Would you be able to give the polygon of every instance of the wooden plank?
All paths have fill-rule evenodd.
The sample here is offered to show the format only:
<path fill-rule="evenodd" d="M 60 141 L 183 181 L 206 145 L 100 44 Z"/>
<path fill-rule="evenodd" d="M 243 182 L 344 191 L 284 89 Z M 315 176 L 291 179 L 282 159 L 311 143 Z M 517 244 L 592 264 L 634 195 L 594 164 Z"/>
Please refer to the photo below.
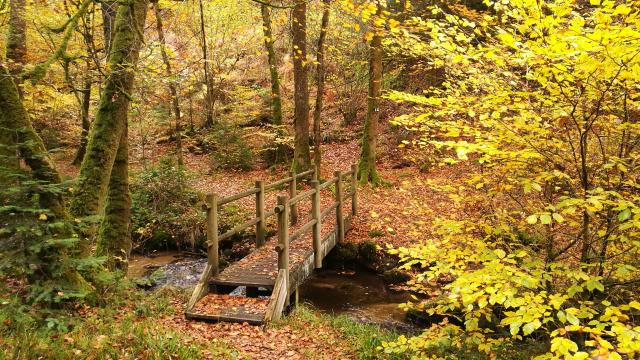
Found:
<path fill-rule="evenodd" d="M 185 313 L 185 318 L 192 320 L 202 320 L 216 322 L 222 322 L 247 323 L 253 325 L 260 325 L 264 323 L 264 314 L 258 314 L 238 313 L 234 314 L 230 313 L 224 314 L 206 314 L 189 311 Z"/>
<path fill-rule="evenodd" d="M 244 278 L 230 279 L 228 280 L 215 278 L 210 280 L 209 283 L 213 285 L 228 286 L 239 287 L 237 286 L 258 287 L 262 287 L 270 289 L 274 286 L 274 280 L 270 278 L 256 278 L 246 277 Z"/>
<path fill-rule="evenodd" d="M 187 311 L 191 310 L 196 303 L 207 293 L 209 292 L 209 285 L 208 281 L 211 275 L 212 271 L 212 266 L 209 264 L 207 264 L 200 278 L 198 283 L 195 288 L 189 301 L 187 304 L 186 309 Z"/>
<path fill-rule="evenodd" d="M 287 289 L 286 278 L 286 270 L 279 270 L 277 278 L 267 308 L 264 319 L 265 322 L 269 322 L 273 320 L 278 320 L 282 313 L 284 308 L 285 298 L 287 296 L 286 287 Z"/>

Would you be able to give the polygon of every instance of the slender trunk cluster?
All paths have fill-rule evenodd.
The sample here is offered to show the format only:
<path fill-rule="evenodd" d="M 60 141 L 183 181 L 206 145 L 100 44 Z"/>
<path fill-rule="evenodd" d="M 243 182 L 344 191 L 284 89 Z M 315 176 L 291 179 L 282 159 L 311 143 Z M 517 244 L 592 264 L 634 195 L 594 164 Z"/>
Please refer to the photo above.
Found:
<path fill-rule="evenodd" d="M 175 117 L 175 128 L 176 148 L 178 164 L 183 165 L 182 143 L 181 120 L 181 112 L 179 102 L 177 86 L 173 78 L 173 74 L 170 61 L 166 49 L 166 43 L 161 16 L 161 12 L 157 1 L 154 6 L 156 21 L 156 27 L 159 43 L 160 41 L 160 48 L 161 54 L 165 68 L 166 74 L 169 78 L 168 86 L 172 100 L 172 106 Z"/>
<path fill-rule="evenodd" d="M 331 0 L 323 0 L 324 5 L 324 9 L 322 17 L 320 34 L 317 45 L 317 75 L 316 73 L 317 89 L 314 113 L 314 125 L 313 129 L 314 137 L 314 162 L 316 169 L 320 175 L 321 165 L 321 115 L 323 104 L 323 100 L 325 81 L 325 52 L 324 45 L 327 33 L 329 22 L 330 6 Z"/>
<path fill-rule="evenodd" d="M 274 46 L 274 41 L 271 22 L 270 10 L 268 6 L 264 4 L 261 4 L 261 11 L 263 23 L 264 39 L 265 45 L 267 52 L 271 83 L 271 96 L 272 118 L 272 122 L 277 125 L 282 124 L 282 109 L 279 77 L 277 69 L 277 61 Z"/>
<path fill-rule="evenodd" d="M 370 44 L 369 77 L 369 85 L 367 107 L 367 114 L 365 120 L 362 143 L 362 150 L 358 170 L 358 175 L 361 183 L 370 183 L 374 185 L 378 184 L 380 180 L 376 168 L 376 158 L 380 100 L 382 85 L 382 62 L 383 58 L 382 39 L 381 29 L 373 28 L 374 34 Z M 378 5 L 376 16 L 381 16 L 383 11 L 382 5 Z"/>
<path fill-rule="evenodd" d="M 200 20 L 200 27 L 202 39 L 201 47 L 203 55 L 204 81 L 206 88 L 206 95 L 205 100 L 206 104 L 206 117 L 204 125 L 205 128 L 213 127 L 214 122 L 214 116 L 213 107 L 214 103 L 213 88 L 213 84 L 210 75 L 209 63 L 207 47 L 207 41 L 205 29 L 205 23 L 204 14 L 203 1 L 199 0 Z"/>
<path fill-rule="evenodd" d="M 293 170 L 297 172 L 304 171 L 310 168 L 311 164 L 309 142 L 309 103 L 308 72 L 306 46 L 306 0 L 297 0 L 293 8 L 292 25 L 292 35 L 294 78 L 294 127 L 295 131 L 294 142 L 294 155 Z"/>

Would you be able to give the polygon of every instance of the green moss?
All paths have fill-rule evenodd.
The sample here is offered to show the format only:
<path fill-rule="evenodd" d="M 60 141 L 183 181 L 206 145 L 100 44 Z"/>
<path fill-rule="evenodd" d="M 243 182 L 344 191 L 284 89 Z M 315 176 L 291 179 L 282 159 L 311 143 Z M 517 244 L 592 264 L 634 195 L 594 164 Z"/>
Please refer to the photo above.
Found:
<path fill-rule="evenodd" d="M 76 188 L 70 209 L 73 216 L 81 219 L 99 214 L 106 197 L 111 173 L 115 162 L 117 149 L 126 126 L 131 91 L 142 38 L 148 1 L 144 0 L 133 0 L 130 4 L 119 6 L 115 22 L 115 34 L 110 54 L 108 67 L 111 71 L 104 86 L 98 110 L 90 133 L 86 152 L 77 181 Z M 82 248 L 86 254 L 89 250 L 94 226 L 87 226 L 83 229 Z"/>

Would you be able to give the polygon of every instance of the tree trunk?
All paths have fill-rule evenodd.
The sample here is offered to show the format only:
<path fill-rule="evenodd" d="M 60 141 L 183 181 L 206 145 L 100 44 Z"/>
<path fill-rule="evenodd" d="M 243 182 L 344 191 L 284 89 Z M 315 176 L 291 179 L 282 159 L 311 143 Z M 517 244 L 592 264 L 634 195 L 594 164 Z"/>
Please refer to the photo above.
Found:
<path fill-rule="evenodd" d="M 156 26 L 161 54 L 165 67 L 166 74 L 169 79 L 168 85 L 172 100 L 172 106 L 175 117 L 175 126 L 176 148 L 178 164 L 182 166 L 184 164 L 183 159 L 181 132 L 181 114 L 177 88 L 173 78 L 173 75 L 169 58 L 165 48 L 166 44 L 161 17 L 161 12 L 157 1 L 154 6 L 156 21 Z"/>
<path fill-rule="evenodd" d="M 90 122 L 89 113 L 91 94 L 92 79 L 89 73 L 89 62 L 87 62 L 87 67 L 83 87 L 81 91 L 82 95 L 81 102 L 81 119 L 82 131 L 79 146 L 72 164 L 77 166 L 81 164 L 85 154 L 88 140 L 88 136 L 90 129 Z"/>
<path fill-rule="evenodd" d="M 376 168 L 376 161 L 377 131 L 379 119 L 379 106 L 381 93 L 382 77 L 382 64 L 383 54 L 381 29 L 373 28 L 374 34 L 370 46 L 368 103 L 364 127 L 362 143 L 362 150 L 358 170 L 358 175 L 361 183 L 370 183 L 377 186 L 380 180 Z M 381 5 L 378 5 L 377 16 L 381 16 L 383 9 Z"/>
<path fill-rule="evenodd" d="M 96 251 L 97 255 L 106 256 L 107 260 L 106 266 L 110 269 L 117 269 L 126 271 L 128 267 L 128 260 L 132 246 L 130 234 L 131 199 L 129 190 L 128 173 L 128 133 L 126 125 L 121 137 L 113 167 L 110 176 L 107 198 L 105 206 L 104 215 L 99 231 Z"/>
<path fill-rule="evenodd" d="M 269 7 L 262 3 L 261 9 L 263 24 L 264 38 L 265 46 L 267 51 L 271 82 L 271 95 L 272 119 L 272 123 L 278 125 L 282 124 L 282 108 L 281 101 L 280 84 L 277 66 L 277 61 L 274 46 L 274 41 L 271 24 L 270 11 Z"/>
<path fill-rule="evenodd" d="M 324 9 L 321 22 L 321 29 L 317 45 L 317 72 L 316 76 L 317 86 L 316 99 L 314 113 L 314 163 L 319 176 L 321 172 L 321 119 L 321 115 L 323 104 L 323 100 L 325 81 L 325 63 L 324 44 L 328 28 L 330 11 L 330 6 L 331 0 L 323 0 L 324 5 Z"/>
<path fill-rule="evenodd" d="M 116 13 L 118 6 L 118 1 L 105 0 L 101 2 L 101 9 L 103 21 L 104 48 L 104 50 L 107 60 L 109 55 L 114 36 L 115 29 L 115 25 Z"/>
<path fill-rule="evenodd" d="M 8 145 L 15 157 L 17 149 L 20 157 L 24 160 L 31 170 L 33 178 L 45 184 L 61 184 L 61 178 L 49 156 L 42 140 L 33 127 L 27 111 L 24 107 L 15 83 L 4 67 L 0 65 L 0 124 L 2 145 Z M 67 217 L 63 195 L 57 192 L 48 191 L 46 186 L 38 187 L 40 204 L 42 208 L 49 209 L 56 218 L 63 219 Z M 14 165 L 17 158 L 8 157 L 9 166 Z"/>
<path fill-rule="evenodd" d="M 204 80 L 206 87 L 205 108 L 206 106 L 206 117 L 204 125 L 205 128 L 209 128 L 213 126 L 214 121 L 213 112 L 213 103 L 214 99 L 212 90 L 212 82 L 210 76 L 209 65 L 206 36 L 203 4 L 202 0 L 199 0 L 200 18 L 200 24 L 202 39 L 202 49 L 204 65 Z"/>
<path fill-rule="evenodd" d="M 19 86 L 21 81 L 19 74 L 23 71 L 24 66 L 26 63 L 27 48 L 26 41 L 26 0 L 10 0 L 10 5 L 9 24 L 7 38 L 6 58 L 8 62 L 9 73 L 14 76 L 14 80 L 21 95 L 21 90 Z"/>
<path fill-rule="evenodd" d="M 108 67 L 111 71 L 106 80 L 100 103 L 91 132 L 86 154 L 82 163 L 70 209 L 73 216 L 79 218 L 98 215 L 104 202 L 122 135 L 126 130 L 127 116 L 133 84 L 136 65 L 142 40 L 148 0 L 135 0 L 130 4 L 118 6 L 115 24 L 114 39 L 111 48 Z M 93 226 L 84 228 L 81 240 L 81 249 L 87 253 L 90 244 L 89 240 L 93 234 Z"/>
<path fill-rule="evenodd" d="M 309 136 L 309 104 L 308 71 L 306 61 L 306 0 L 297 0 L 294 6 L 292 20 L 293 49 L 294 81 L 294 126 L 295 130 L 294 139 L 294 156 L 293 171 L 300 172 L 309 169 L 311 163 L 310 159 Z"/>

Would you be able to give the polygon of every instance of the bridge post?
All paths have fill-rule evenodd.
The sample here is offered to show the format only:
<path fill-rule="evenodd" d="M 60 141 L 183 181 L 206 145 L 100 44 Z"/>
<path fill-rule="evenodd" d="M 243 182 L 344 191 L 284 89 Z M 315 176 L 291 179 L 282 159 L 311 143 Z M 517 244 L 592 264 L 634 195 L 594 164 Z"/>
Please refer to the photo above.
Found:
<path fill-rule="evenodd" d="M 265 212 L 265 189 L 264 182 L 260 180 L 261 181 L 256 181 L 255 185 L 258 190 L 256 194 L 256 217 L 258 218 L 258 222 L 256 225 L 256 247 L 261 247 L 265 242 L 266 225 Z"/>
<path fill-rule="evenodd" d="M 338 243 L 344 242 L 344 229 L 343 206 L 343 193 L 342 174 L 339 170 L 334 172 L 334 177 L 337 177 L 336 188 L 336 198 L 337 204 L 336 211 L 337 231 Z"/>
<path fill-rule="evenodd" d="M 293 198 L 296 196 L 297 192 L 297 181 L 296 172 L 291 170 L 290 175 L 292 179 L 289 186 L 289 198 Z M 290 210 L 291 224 L 296 224 L 298 219 L 298 217 L 297 204 L 292 204 Z"/>
<path fill-rule="evenodd" d="M 357 178 L 358 168 L 357 164 L 353 164 L 351 167 L 352 174 L 351 181 L 351 185 L 353 193 L 352 196 L 352 215 L 356 215 L 357 209 Z"/>
<path fill-rule="evenodd" d="M 313 238 L 314 262 L 315 268 L 321 268 L 323 258 L 321 242 L 321 221 L 320 198 L 320 194 L 319 181 L 316 179 L 311 181 L 311 185 L 315 191 L 312 195 L 312 219 L 316 220 L 316 222 L 313 226 L 312 234 Z"/>
<path fill-rule="evenodd" d="M 290 285 L 289 278 L 289 207 L 288 200 L 289 202 L 289 197 L 285 195 L 281 195 L 277 197 L 277 203 L 276 212 L 278 215 L 278 244 L 275 249 L 278 253 L 278 270 L 285 270 L 285 274 L 287 295 L 289 292 Z M 289 297 L 287 296 L 286 304 L 289 304 Z"/>
<path fill-rule="evenodd" d="M 207 246 L 208 264 L 212 267 L 211 276 L 217 276 L 219 272 L 219 256 L 218 249 L 219 251 L 218 230 L 218 196 L 215 194 L 206 194 L 207 218 Z"/>

